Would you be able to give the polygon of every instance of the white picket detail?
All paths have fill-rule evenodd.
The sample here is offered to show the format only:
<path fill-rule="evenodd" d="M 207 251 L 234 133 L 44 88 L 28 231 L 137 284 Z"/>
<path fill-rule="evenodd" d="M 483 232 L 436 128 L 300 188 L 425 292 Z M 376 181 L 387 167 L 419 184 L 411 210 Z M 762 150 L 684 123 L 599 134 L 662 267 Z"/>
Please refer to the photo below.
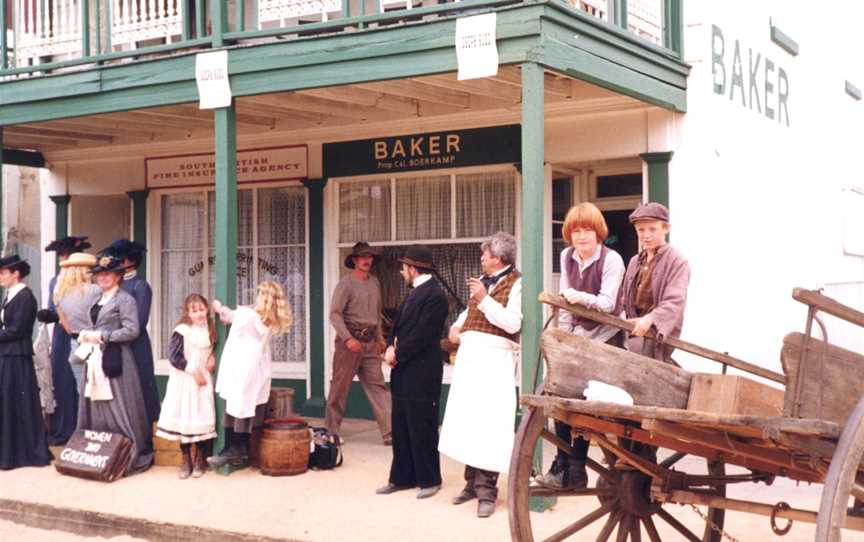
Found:
<path fill-rule="evenodd" d="M 15 0 L 15 9 L 17 29 L 17 43 L 15 43 L 15 53 L 18 66 L 27 65 L 31 59 L 36 60 L 40 57 L 62 55 L 77 56 L 82 52 L 81 0 Z"/>
<path fill-rule="evenodd" d="M 138 42 L 151 39 L 164 38 L 169 44 L 173 38 L 182 34 L 183 21 L 182 16 L 181 0 L 111 0 L 111 36 L 112 46 L 116 48 L 129 44 L 133 50 Z"/>
<path fill-rule="evenodd" d="M 342 0 L 258 0 L 258 15 L 259 29 L 263 23 L 278 21 L 281 26 L 286 26 L 288 20 L 303 17 L 320 15 L 322 21 L 328 21 L 328 13 L 342 12 Z"/>

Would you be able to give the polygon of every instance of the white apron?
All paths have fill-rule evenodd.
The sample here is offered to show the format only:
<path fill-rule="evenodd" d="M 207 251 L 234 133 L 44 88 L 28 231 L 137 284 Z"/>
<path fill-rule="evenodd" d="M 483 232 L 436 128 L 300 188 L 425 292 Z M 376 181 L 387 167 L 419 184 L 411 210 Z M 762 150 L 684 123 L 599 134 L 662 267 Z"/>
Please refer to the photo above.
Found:
<path fill-rule="evenodd" d="M 515 373 L 518 350 L 518 345 L 502 337 L 469 330 L 461 336 L 439 441 L 439 451 L 459 462 L 479 469 L 503 473 L 508 472 L 514 440 L 515 412 L 517 406 Z"/>
<path fill-rule="evenodd" d="M 249 307 L 242 306 L 235 309 L 231 328 L 220 361 L 216 387 L 216 393 L 226 401 L 225 412 L 236 418 L 250 418 L 254 416 L 256 406 L 267 402 L 270 395 L 272 359 L 269 345 L 270 335 L 269 331 L 255 311 Z"/>

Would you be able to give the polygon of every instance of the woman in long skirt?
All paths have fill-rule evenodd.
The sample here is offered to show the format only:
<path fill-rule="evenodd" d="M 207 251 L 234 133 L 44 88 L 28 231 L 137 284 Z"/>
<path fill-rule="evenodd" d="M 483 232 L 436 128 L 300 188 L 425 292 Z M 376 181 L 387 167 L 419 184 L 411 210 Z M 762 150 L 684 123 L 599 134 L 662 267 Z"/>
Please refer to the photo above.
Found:
<path fill-rule="evenodd" d="M 32 338 L 38 304 L 32 292 L 21 280 L 29 274 L 30 268 L 28 263 L 13 255 L 0 260 L 0 284 L 7 292 L 0 311 L 0 469 L 6 470 L 24 466 L 44 466 L 50 463 L 51 457 L 48 447 L 33 362 Z"/>
<path fill-rule="evenodd" d="M 123 262 L 116 258 L 103 255 L 92 269 L 102 295 L 90 309 L 92 327 L 79 333 L 79 342 L 83 344 L 97 344 L 103 350 L 102 363 L 97 365 L 88 358 L 88 366 L 85 374 L 84 393 L 80 402 L 78 428 L 119 433 L 132 440 L 132 459 L 126 474 L 144 471 L 153 463 L 153 452 L 149 442 L 152 432 L 145 405 L 134 357 L 130 345 L 140 332 L 136 304 L 134 298 L 120 288 L 124 272 Z M 105 386 L 105 376 L 110 390 L 99 389 L 100 383 Z M 109 394 L 111 399 L 102 399 Z"/>

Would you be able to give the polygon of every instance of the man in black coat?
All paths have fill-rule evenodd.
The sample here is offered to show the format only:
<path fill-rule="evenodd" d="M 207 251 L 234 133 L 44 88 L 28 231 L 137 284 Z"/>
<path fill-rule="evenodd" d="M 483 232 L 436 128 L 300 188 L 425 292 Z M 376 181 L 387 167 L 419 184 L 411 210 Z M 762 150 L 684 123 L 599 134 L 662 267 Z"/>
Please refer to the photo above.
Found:
<path fill-rule="evenodd" d="M 399 261 L 402 265 L 400 273 L 412 289 L 402 304 L 389 337 L 385 359 L 393 368 L 391 374 L 393 459 L 388 484 L 376 490 L 379 495 L 420 486 L 417 498 L 427 498 L 436 494 L 441 486 L 440 461 L 438 451 L 438 402 L 440 398 L 443 368 L 440 341 L 448 310 L 447 298 L 438 282 L 432 279 L 431 272 L 435 269 L 431 249 L 421 246 L 411 246 Z"/>
<path fill-rule="evenodd" d="M 0 259 L 0 284 L 6 292 L 0 310 L 0 471 L 25 466 L 44 466 L 49 464 L 51 458 L 42 417 L 39 394 L 33 362 L 32 336 L 38 306 L 33 293 L 21 280 L 29 274 L 30 267 L 27 262 L 14 255 Z"/>

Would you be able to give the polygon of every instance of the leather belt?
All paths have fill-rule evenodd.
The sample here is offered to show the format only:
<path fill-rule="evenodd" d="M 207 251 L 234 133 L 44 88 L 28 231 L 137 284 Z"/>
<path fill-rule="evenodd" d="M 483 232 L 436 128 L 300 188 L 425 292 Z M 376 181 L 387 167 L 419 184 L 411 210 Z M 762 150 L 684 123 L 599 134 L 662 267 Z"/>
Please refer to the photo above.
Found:
<path fill-rule="evenodd" d="M 348 331 L 353 337 L 359 341 L 364 342 L 369 342 L 377 339 L 377 326 L 366 326 L 368 327 L 356 328 L 348 327 Z"/>

